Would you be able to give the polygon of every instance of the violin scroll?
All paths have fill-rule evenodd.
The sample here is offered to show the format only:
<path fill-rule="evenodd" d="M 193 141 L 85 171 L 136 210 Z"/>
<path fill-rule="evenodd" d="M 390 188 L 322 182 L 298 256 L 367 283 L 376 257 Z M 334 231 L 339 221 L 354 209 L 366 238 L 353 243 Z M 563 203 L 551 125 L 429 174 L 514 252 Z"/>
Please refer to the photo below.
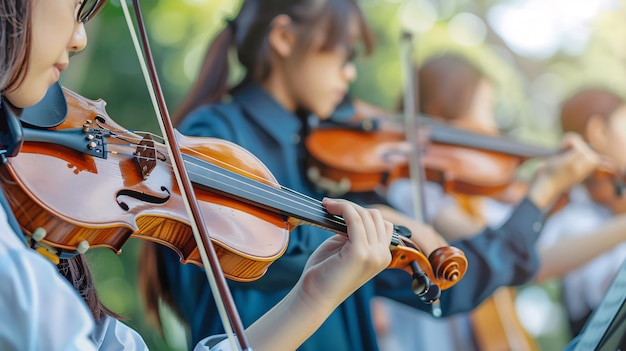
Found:
<path fill-rule="evenodd" d="M 413 278 L 412 288 L 415 293 L 420 296 L 426 293 L 431 285 L 435 285 L 441 290 L 445 290 L 456 284 L 464 275 L 467 269 L 467 260 L 462 251 L 457 248 L 450 246 L 441 247 L 433 251 L 428 258 L 416 247 L 406 239 L 402 244 L 391 249 L 392 256 L 392 260 L 388 267 L 404 270 Z M 424 270 L 423 267 L 430 268 Z"/>

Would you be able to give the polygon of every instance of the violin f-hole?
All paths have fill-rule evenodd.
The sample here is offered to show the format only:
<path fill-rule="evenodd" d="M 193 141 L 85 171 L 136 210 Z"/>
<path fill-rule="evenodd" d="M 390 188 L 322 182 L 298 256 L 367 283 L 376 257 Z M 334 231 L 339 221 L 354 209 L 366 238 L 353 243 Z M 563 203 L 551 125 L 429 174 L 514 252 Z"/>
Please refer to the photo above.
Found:
<path fill-rule="evenodd" d="M 161 197 L 154 195 L 152 195 L 142 192 L 126 189 L 118 191 L 116 197 L 118 205 L 125 211 L 129 211 L 130 207 L 127 203 L 121 200 L 121 196 L 127 196 L 136 199 L 140 201 L 149 203 L 154 204 L 163 204 L 167 202 L 171 197 L 171 193 L 166 187 L 162 186 L 160 190 L 167 194 L 165 196 Z"/>

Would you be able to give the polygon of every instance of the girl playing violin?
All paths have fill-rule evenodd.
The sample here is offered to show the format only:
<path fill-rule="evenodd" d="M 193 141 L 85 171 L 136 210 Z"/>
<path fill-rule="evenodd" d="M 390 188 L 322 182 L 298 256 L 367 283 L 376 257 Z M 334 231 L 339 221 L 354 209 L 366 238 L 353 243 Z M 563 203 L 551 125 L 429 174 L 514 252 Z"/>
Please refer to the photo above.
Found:
<path fill-rule="evenodd" d="M 198 136 L 213 136 L 230 140 L 250 150 L 266 164 L 281 184 L 313 197 L 322 197 L 306 179 L 303 164 L 305 149 L 302 141 L 313 118 L 327 118 L 346 93 L 349 83 L 357 77 L 352 60 L 355 47 L 360 43 L 367 51 L 371 48 L 371 40 L 362 13 L 353 0 L 328 0 L 272 1 L 250 0 L 244 2 L 238 14 L 214 40 L 208 51 L 197 81 L 179 113 L 179 128 L 183 133 Z M 441 305 L 445 314 L 468 310 L 476 306 L 499 286 L 521 284 L 531 278 L 537 266 L 533 248 L 542 222 L 542 212 L 562 190 L 582 179 L 598 162 L 598 158 L 577 139 L 573 139 L 570 151 L 555 159 L 535 181 L 529 198 L 520 204 L 516 214 L 500 229 L 488 229 L 481 235 L 460 244 L 474 256 L 470 283 L 464 283 L 465 278 L 442 295 Z M 431 309 L 412 293 L 405 272 L 384 271 L 346 300 L 304 345 L 300 350 L 377 350 L 376 337 L 370 319 L 370 299 L 376 295 L 385 296 L 425 311 Z M 164 273 L 155 270 L 159 265 L 144 266 L 142 275 L 149 278 L 143 288 L 144 292 L 160 291 L 164 301 L 170 303 L 189 326 L 194 343 L 208 333 L 220 332 L 219 324 L 212 314 L 211 294 L 200 269 L 171 264 L 179 260 L 174 253 L 152 247 L 144 256 L 155 255 L 166 269 Z M 285 256 L 269 268 L 266 276 L 251 284 L 232 283 L 235 299 L 241 311 L 244 324 L 251 323 L 284 296 L 293 285 L 308 256 L 330 234 L 316 228 L 302 227 L 292 232 Z M 233 48 L 246 73 L 242 82 L 230 90 L 228 86 L 228 52 Z M 444 242 L 429 228 L 386 208 L 385 214 L 403 222 L 420 239 L 433 237 L 436 242 Z M 149 309 L 158 312 L 158 299 L 151 299 Z"/>
<path fill-rule="evenodd" d="M 51 262 L 27 247 L 4 195 L 0 195 L 2 206 L 0 213 L 0 295 L 0 350 L 79 350 L 110 349 L 145 350 L 146 346 L 138 334 L 106 313 L 90 313 L 88 306 L 73 287 L 59 273 Z M 251 344 L 257 350 L 279 350 L 294 349 L 319 327 L 335 308 L 355 290 L 388 265 L 391 257 L 389 250 L 392 227 L 376 210 L 367 210 L 344 200 L 325 199 L 323 203 L 328 212 L 343 216 L 348 226 L 348 237 L 334 236 L 323 242 L 308 259 L 292 289 L 266 313 L 247 328 L 246 333 Z M 84 24 L 94 16 L 104 4 L 106 0 L 0 0 L 0 40 L 3 50 L 0 56 L 0 121 L 4 126 L 8 120 L 18 117 L 23 109 L 32 106 L 42 99 L 48 88 L 58 80 L 60 72 L 67 68 L 69 55 L 80 51 L 88 44 Z M 229 344 L 221 337 L 210 337 L 197 344 L 196 350 L 226 350 Z M 84 285 L 84 280 L 90 280 L 86 265 L 77 270 L 75 265 L 85 261 L 72 262 L 74 288 L 94 289 Z"/>

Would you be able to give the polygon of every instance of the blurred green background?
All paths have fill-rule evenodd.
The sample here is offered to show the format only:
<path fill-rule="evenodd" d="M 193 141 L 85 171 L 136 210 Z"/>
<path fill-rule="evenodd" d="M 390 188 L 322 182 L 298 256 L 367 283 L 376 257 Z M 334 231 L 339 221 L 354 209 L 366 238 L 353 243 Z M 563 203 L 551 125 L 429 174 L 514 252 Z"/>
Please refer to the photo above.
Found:
<path fill-rule="evenodd" d="M 386 108 L 392 108 L 398 100 L 403 84 L 400 60 L 399 38 L 402 28 L 414 33 L 415 57 L 418 62 L 435 53 L 450 51 L 463 53 L 490 75 L 497 84 L 497 116 L 499 125 L 504 132 L 537 144 L 552 146 L 558 143 L 558 131 L 555 120 L 558 102 L 584 84 L 607 86 L 622 94 L 626 93 L 626 0 L 512 0 L 502 1 L 480 0 L 364 0 L 360 2 L 376 38 L 377 47 L 373 56 L 357 59 L 358 78 L 351 88 L 354 96 Z M 100 15 L 87 26 L 90 44 L 84 52 L 72 58 L 70 67 L 63 75 L 61 83 L 84 96 L 107 101 L 107 111 L 112 118 L 128 129 L 158 132 L 158 127 L 118 0 L 110 0 Z M 150 0 L 141 3 L 161 81 L 171 113 L 176 109 L 192 83 L 210 39 L 223 28 L 226 19 L 234 17 L 241 1 L 223 0 Z M 96 278 L 98 291 L 106 305 L 116 312 L 128 317 L 128 323 L 139 331 L 153 350 L 186 350 L 185 331 L 173 320 L 166 324 L 166 335 L 161 335 L 144 319 L 141 302 L 136 286 L 139 242 L 132 240 L 124 248 L 123 254 L 117 255 L 105 249 L 92 250 L 88 254 Z M 521 319 L 544 350 L 560 350 L 569 339 L 564 322 L 564 315 L 559 303 L 559 283 L 551 282 L 538 287 L 531 286 L 520 289 L 517 304 Z"/>

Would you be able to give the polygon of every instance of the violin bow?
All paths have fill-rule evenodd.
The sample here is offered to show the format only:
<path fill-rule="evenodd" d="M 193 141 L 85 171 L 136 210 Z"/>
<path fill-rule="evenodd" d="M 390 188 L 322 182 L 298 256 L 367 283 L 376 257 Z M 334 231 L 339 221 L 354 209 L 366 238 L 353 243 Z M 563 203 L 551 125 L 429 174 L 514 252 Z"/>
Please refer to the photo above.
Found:
<path fill-rule="evenodd" d="M 414 80 L 413 49 L 413 37 L 411 33 L 403 31 L 400 42 L 401 55 L 404 81 L 404 106 L 403 110 L 406 140 L 411 144 L 409 159 L 409 170 L 410 178 L 414 186 L 412 195 L 415 213 L 414 212 L 415 219 L 422 223 L 426 222 L 426 218 L 425 200 L 423 186 L 425 178 L 425 172 L 423 167 L 419 150 L 420 145 L 419 140 L 416 113 L 419 102 L 417 98 L 418 87 Z"/>
<path fill-rule="evenodd" d="M 424 183 L 426 178 L 425 172 L 421 158 L 419 137 L 416 110 L 419 110 L 419 99 L 417 99 L 419 88 L 415 80 L 413 57 L 414 48 L 413 43 L 413 35 L 407 31 L 403 31 L 401 37 L 400 44 L 404 81 L 404 107 L 403 109 L 406 139 L 411 145 L 409 156 L 409 173 L 413 188 L 412 196 L 414 205 L 414 212 L 415 219 L 421 223 L 425 223 L 427 218 L 426 213 L 424 189 Z M 433 316 L 440 317 L 442 313 L 439 300 L 438 298 L 431 303 L 431 312 Z"/>
<path fill-rule="evenodd" d="M 125 0 L 120 1 L 141 67 L 157 118 L 172 163 L 172 167 L 190 220 L 191 226 L 208 280 L 224 327 L 230 341 L 232 349 L 250 351 L 252 350 L 246 338 L 242 322 L 239 315 L 209 235 L 203 220 L 193 188 L 184 164 L 179 146 L 176 141 L 174 130 L 159 81 L 148 41 L 139 3 L 139 0 L 133 0 L 135 17 L 141 38 L 142 51 Z"/>

